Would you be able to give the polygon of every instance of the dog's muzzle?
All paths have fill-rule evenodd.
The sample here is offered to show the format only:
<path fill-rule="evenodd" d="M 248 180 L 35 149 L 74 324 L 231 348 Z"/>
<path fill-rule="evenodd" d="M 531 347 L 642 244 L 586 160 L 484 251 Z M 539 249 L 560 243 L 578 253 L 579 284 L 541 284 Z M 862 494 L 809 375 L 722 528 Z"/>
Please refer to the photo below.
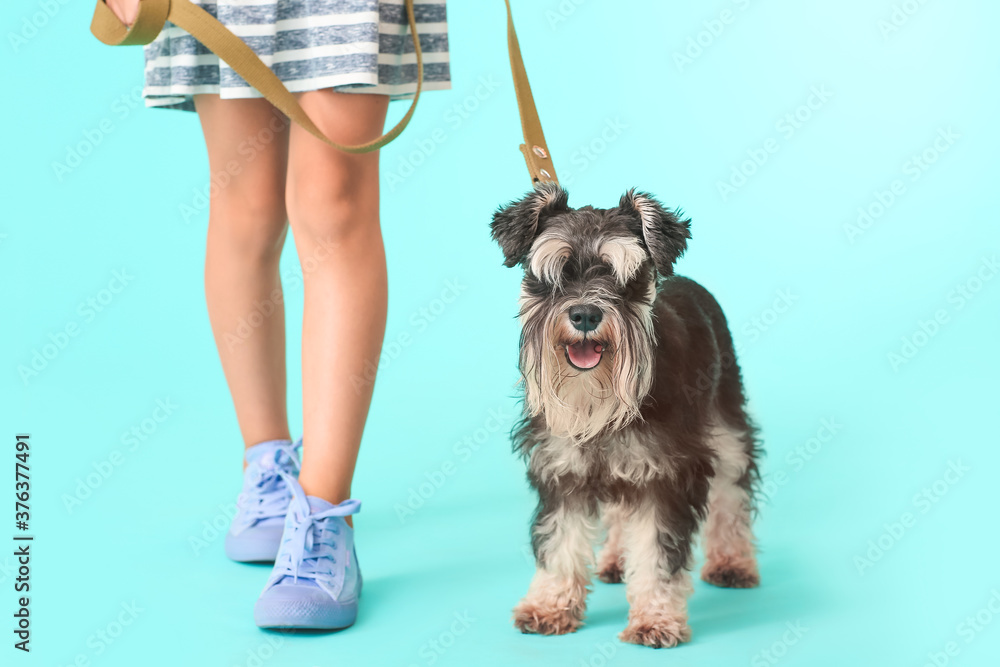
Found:
<path fill-rule="evenodd" d="M 571 366 L 578 370 L 589 370 L 594 368 L 600 363 L 604 347 L 601 343 L 592 338 L 588 338 L 587 334 L 597 329 L 603 318 L 603 314 L 599 306 L 589 305 L 575 305 L 569 308 L 567 315 L 573 327 L 584 334 L 583 340 L 565 345 L 566 357 Z"/>

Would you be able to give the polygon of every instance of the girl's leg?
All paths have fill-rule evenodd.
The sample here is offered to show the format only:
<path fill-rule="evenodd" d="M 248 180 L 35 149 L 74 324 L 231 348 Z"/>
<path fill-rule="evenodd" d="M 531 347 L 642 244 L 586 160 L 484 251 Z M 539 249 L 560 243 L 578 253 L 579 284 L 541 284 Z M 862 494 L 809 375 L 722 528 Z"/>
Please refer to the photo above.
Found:
<path fill-rule="evenodd" d="M 325 145 L 295 125 L 290 130 L 286 203 L 305 282 L 302 352 L 303 394 L 303 459 L 299 481 L 306 493 L 336 504 L 350 497 L 354 468 L 373 389 L 374 372 L 383 340 L 387 307 L 387 285 L 385 257 L 379 222 L 379 189 L 378 152 L 352 156 Z M 388 102 L 387 96 L 318 90 L 299 94 L 301 104 L 327 136 L 344 143 L 359 143 L 376 138 L 383 128 Z"/>
<path fill-rule="evenodd" d="M 206 298 L 211 325 L 245 445 L 250 446 L 263 441 L 289 438 L 286 397 L 284 309 L 278 263 L 287 231 L 284 192 L 288 150 L 288 121 L 263 99 L 221 100 L 218 95 L 196 95 L 195 102 L 205 137 L 212 176 L 228 175 L 228 181 L 211 192 L 205 271 Z"/>

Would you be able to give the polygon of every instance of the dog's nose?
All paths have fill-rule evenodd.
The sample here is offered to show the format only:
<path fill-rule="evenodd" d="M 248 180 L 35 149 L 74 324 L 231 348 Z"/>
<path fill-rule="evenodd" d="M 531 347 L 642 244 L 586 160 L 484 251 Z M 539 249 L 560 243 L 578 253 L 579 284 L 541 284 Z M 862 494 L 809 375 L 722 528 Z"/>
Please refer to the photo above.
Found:
<path fill-rule="evenodd" d="M 569 318 L 575 329 L 586 333 L 595 330 L 602 320 L 603 316 L 602 311 L 597 306 L 591 305 L 578 305 L 570 308 L 568 312 Z"/>

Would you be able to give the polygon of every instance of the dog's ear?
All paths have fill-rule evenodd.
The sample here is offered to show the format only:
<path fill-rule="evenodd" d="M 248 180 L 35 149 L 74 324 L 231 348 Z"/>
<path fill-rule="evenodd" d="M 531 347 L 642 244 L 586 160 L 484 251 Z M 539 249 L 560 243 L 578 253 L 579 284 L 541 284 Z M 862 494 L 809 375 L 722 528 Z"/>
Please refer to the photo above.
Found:
<path fill-rule="evenodd" d="M 524 262 L 531 247 L 541 228 L 541 224 L 547 217 L 569 210 L 567 205 L 568 193 L 555 183 L 538 183 L 534 190 L 522 199 L 499 208 L 495 213 L 491 225 L 492 238 L 498 243 L 505 257 L 504 266 L 511 267 Z"/>
<path fill-rule="evenodd" d="M 675 212 L 663 207 L 653 196 L 631 189 L 622 196 L 619 205 L 620 212 L 633 220 L 632 230 L 642 239 L 652 258 L 658 272 L 662 277 L 673 274 L 673 265 L 686 249 L 687 239 L 691 238 L 690 229 L 690 219 L 681 219 L 678 215 L 679 211 Z"/>

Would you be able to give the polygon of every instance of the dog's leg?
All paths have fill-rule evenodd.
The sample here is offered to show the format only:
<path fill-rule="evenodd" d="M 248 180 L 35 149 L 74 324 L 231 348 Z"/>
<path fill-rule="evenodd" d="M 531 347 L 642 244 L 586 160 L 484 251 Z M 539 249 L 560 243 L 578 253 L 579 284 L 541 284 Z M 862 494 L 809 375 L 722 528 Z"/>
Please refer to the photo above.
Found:
<path fill-rule="evenodd" d="M 659 648 L 675 646 L 690 639 L 691 632 L 687 622 L 687 598 L 693 589 L 688 571 L 691 555 L 691 540 L 696 522 L 695 509 L 686 503 L 679 503 L 675 509 L 685 516 L 667 517 L 662 503 L 648 500 L 628 512 L 624 527 L 626 592 L 630 607 L 628 626 L 619 636 L 622 641 Z"/>
<path fill-rule="evenodd" d="M 751 475 L 753 471 L 752 444 L 743 433 L 718 426 L 711 435 L 710 442 L 717 456 L 716 471 L 710 487 L 708 513 L 703 530 L 703 545 L 706 561 L 701 573 L 702 580 L 717 586 L 735 588 L 750 588 L 760 584 L 751 525 L 752 501 Z"/>
<path fill-rule="evenodd" d="M 609 583 L 620 583 L 624 577 L 623 528 L 624 518 L 622 508 L 616 504 L 607 504 L 602 507 L 602 520 L 607 532 L 606 539 L 598 558 L 597 568 L 599 580 Z"/>
<path fill-rule="evenodd" d="M 527 594 L 514 609 L 514 625 L 524 633 L 563 634 L 575 631 L 581 623 L 585 608 L 598 524 L 595 508 L 583 500 L 544 493 L 533 527 L 533 539 L 537 569 Z"/>

